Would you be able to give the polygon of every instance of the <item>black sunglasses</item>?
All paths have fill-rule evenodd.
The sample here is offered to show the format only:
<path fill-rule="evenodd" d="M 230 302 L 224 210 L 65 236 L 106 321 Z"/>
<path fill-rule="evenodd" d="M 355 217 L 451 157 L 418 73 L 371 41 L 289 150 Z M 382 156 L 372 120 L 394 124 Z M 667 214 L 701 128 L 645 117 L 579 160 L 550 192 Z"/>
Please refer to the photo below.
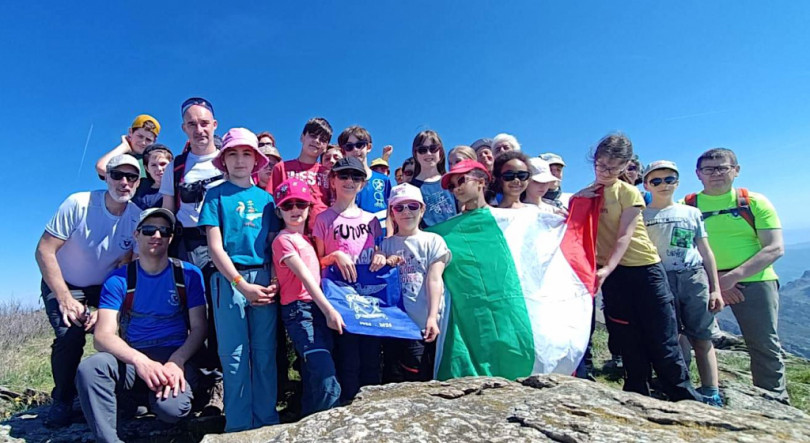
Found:
<path fill-rule="evenodd" d="M 259 142 L 258 145 L 258 147 L 263 147 L 267 146 L 274 147 L 274 144 L 271 142 Z"/>
<path fill-rule="evenodd" d="M 310 203 L 303 201 L 289 201 L 284 203 L 279 206 L 281 210 L 286 212 L 292 210 L 294 207 L 300 210 L 306 210 L 310 205 Z"/>
<path fill-rule="evenodd" d="M 678 182 L 678 178 L 674 176 L 668 176 L 664 178 L 657 177 L 652 179 L 648 181 L 652 186 L 656 187 L 662 184 L 663 183 L 670 185 Z"/>
<path fill-rule="evenodd" d="M 415 212 L 419 210 L 421 206 L 420 203 L 416 202 L 408 202 L 410 203 L 402 204 L 397 204 L 392 206 L 392 210 L 395 212 L 399 213 L 403 212 L 406 207 L 410 212 Z"/>
<path fill-rule="evenodd" d="M 139 174 L 133 173 L 129 173 L 117 170 L 113 170 L 109 172 L 110 178 L 115 181 L 118 181 L 126 177 L 127 182 L 132 183 L 136 182 L 140 178 Z"/>
<path fill-rule="evenodd" d="M 340 171 L 336 173 L 337 178 L 344 181 L 350 179 L 354 182 L 357 183 L 364 181 L 366 178 L 366 174 L 356 173 L 352 173 Z"/>
<path fill-rule="evenodd" d="M 468 180 L 478 180 L 477 178 L 473 177 L 467 177 L 466 175 L 462 175 L 457 179 L 456 183 L 453 183 L 451 179 L 451 181 L 448 185 L 448 191 L 452 193 L 456 188 L 461 186 L 462 185 Z"/>
<path fill-rule="evenodd" d="M 346 143 L 340 147 L 347 152 L 351 152 L 355 149 L 363 149 L 368 145 L 368 141 L 361 140 L 354 143 Z"/>
<path fill-rule="evenodd" d="M 138 228 L 138 230 L 141 234 L 149 237 L 154 236 L 155 232 L 160 232 L 161 237 L 165 238 L 173 234 L 173 228 L 165 226 L 143 225 Z"/>
<path fill-rule="evenodd" d="M 530 172 L 526 171 L 510 171 L 512 170 L 501 173 L 501 179 L 506 182 L 510 182 L 516 179 L 522 182 L 528 180 L 530 176 Z"/>
<path fill-rule="evenodd" d="M 629 172 L 633 172 L 637 170 L 638 169 L 636 165 L 632 164 L 631 164 L 627 166 L 625 170 Z"/>
<path fill-rule="evenodd" d="M 420 146 L 415 149 L 415 152 L 422 155 L 426 154 L 428 151 L 435 154 L 436 153 L 440 150 L 441 146 L 442 145 L 435 144 L 431 144 L 433 145 L 424 145 Z"/>

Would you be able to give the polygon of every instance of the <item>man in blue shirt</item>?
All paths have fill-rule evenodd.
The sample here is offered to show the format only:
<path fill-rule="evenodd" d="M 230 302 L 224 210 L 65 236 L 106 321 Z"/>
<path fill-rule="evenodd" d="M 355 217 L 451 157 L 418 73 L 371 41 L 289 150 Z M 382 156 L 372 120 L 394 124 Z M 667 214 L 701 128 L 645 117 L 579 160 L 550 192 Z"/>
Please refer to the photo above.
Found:
<path fill-rule="evenodd" d="M 141 213 L 135 234 L 140 260 L 112 271 L 102 286 L 93 346 L 100 352 L 81 362 L 75 379 L 83 412 L 98 441 L 120 441 L 116 429 L 118 396 L 126 393 L 147 393 L 149 407 L 161 421 L 175 422 L 189 414 L 193 397 L 192 386 L 195 381 L 195 371 L 188 361 L 201 346 L 207 334 L 203 278 L 200 269 L 189 263 L 168 259 L 168 248 L 177 222 L 172 211 L 161 208 L 152 208 Z"/>

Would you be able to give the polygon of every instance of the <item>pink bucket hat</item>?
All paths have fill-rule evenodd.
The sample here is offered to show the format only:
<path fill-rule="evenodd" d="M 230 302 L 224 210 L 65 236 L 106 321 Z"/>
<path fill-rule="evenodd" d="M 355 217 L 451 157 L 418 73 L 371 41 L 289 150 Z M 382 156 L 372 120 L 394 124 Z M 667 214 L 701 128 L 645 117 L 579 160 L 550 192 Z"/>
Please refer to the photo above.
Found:
<path fill-rule="evenodd" d="M 300 200 L 311 203 L 313 202 L 311 189 L 307 183 L 297 178 L 292 177 L 282 182 L 274 191 L 273 197 L 274 197 L 276 207 L 277 207 L 290 200 Z"/>
<path fill-rule="evenodd" d="M 228 172 L 226 166 L 224 165 L 223 156 L 228 149 L 239 146 L 246 146 L 251 148 L 255 155 L 256 163 L 251 173 L 255 173 L 263 168 L 269 163 L 269 159 L 258 148 L 258 140 L 255 134 L 244 128 L 232 128 L 223 136 L 223 146 L 212 161 L 213 165 L 218 169 L 224 172 Z"/>

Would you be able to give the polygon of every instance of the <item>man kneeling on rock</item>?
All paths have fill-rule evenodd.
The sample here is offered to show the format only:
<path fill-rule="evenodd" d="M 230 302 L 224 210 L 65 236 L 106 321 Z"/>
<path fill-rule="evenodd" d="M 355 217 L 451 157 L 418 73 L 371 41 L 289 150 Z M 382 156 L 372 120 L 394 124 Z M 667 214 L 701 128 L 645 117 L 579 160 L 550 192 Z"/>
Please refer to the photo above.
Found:
<path fill-rule="evenodd" d="M 174 423 L 191 412 L 195 371 L 188 361 L 201 346 L 206 336 L 205 298 L 201 271 L 190 263 L 168 258 L 168 247 L 174 233 L 176 219 L 171 211 L 159 207 L 141 212 L 135 235 L 138 247 L 139 259 L 112 272 L 102 286 L 93 343 L 99 352 L 79 364 L 76 382 L 82 409 L 97 440 L 101 442 L 120 441 L 116 432 L 118 401 L 124 394 L 138 400 L 138 393 L 147 395 L 149 408 L 160 420 Z"/>

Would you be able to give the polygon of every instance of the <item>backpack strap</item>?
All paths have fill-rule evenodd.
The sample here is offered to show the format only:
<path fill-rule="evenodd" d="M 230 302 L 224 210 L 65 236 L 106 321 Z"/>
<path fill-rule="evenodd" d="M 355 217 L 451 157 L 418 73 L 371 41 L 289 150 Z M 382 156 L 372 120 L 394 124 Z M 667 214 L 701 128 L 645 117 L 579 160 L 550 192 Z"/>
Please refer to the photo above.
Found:
<path fill-rule="evenodd" d="M 175 213 L 179 210 L 181 202 L 179 192 L 179 186 L 184 180 L 184 175 L 186 162 L 188 155 L 188 151 L 185 150 L 175 158 L 174 161 L 173 177 L 175 205 Z"/>
<path fill-rule="evenodd" d="M 737 207 L 739 211 L 739 215 L 748 223 L 755 232 L 757 231 L 755 224 L 755 219 L 750 203 L 750 198 L 748 190 L 745 188 L 737 188 Z"/>
<path fill-rule="evenodd" d="M 137 260 L 131 262 L 127 265 L 126 278 L 127 287 L 124 299 L 120 310 L 119 311 L 119 336 L 121 339 L 126 340 L 126 332 L 130 319 L 130 313 L 133 307 L 136 287 L 137 275 Z"/>
<path fill-rule="evenodd" d="M 169 259 L 173 268 L 173 273 L 175 284 L 176 292 L 178 296 L 180 305 L 184 313 L 184 318 L 188 329 L 190 329 L 189 309 L 188 308 L 185 279 L 183 268 L 182 261 L 176 258 L 169 257 Z"/>

